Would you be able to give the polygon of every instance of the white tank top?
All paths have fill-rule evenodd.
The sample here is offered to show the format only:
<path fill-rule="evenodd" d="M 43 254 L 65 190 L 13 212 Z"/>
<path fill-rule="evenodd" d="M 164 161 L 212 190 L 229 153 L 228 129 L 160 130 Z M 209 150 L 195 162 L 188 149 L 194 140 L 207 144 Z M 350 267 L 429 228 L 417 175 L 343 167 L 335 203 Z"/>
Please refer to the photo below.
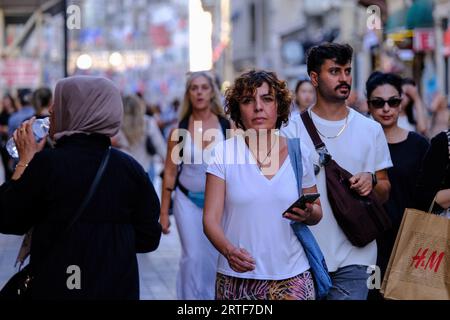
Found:
<path fill-rule="evenodd" d="M 219 125 L 218 131 L 220 132 L 214 142 L 209 145 L 206 149 L 202 150 L 199 146 L 195 144 L 190 134 L 187 135 L 187 139 L 183 151 L 183 160 L 182 171 L 179 178 L 179 182 L 188 190 L 194 192 L 205 192 L 206 176 L 206 171 L 209 163 L 210 155 L 216 144 L 224 140 L 224 136 L 221 128 Z"/>

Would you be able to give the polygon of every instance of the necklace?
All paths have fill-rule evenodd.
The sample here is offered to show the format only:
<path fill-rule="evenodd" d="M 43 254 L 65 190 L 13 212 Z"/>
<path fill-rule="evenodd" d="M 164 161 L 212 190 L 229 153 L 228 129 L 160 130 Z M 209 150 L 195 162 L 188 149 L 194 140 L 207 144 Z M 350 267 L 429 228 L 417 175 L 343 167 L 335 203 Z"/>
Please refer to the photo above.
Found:
<path fill-rule="evenodd" d="M 347 126 L 348 122 L 348 117 L 349 113 L 348 111 L 346 118 L 345 117 L 345 122 L 343 126 L 335 136 L 326 136 L 319 131 L 316 126 L 316 131 L 324 138 L 329 139 L 333 139 L 339 137 L 345 130 Z M 311 109 L 310 112 L 310 117 L 312 121 Z"/>
<path fill-rule="evenodd" d="M 266 161 L 269 156 L 270 156 L 273 149 L 276 143 L 277 139 L 278 138 L 274 138 L 274 141 L 271 147 L 271 148 L 267 154 L 262 162 L 259 161 L 257 156 L 255 157 L 257 164 L 258 168 L 261 170 L 262 170 L 262 166 Z"/>

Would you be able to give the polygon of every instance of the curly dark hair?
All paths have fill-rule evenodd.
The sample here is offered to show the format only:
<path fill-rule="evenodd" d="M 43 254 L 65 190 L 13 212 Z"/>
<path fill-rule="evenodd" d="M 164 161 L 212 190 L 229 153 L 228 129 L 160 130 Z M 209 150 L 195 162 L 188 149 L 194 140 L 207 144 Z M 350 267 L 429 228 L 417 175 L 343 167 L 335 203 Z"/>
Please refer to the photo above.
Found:
<path fill-rule="evenodd" d="M 276 128 L 279 129 L 282 125 L 287 123 L 290 112 L 292 97 L 286 81 L 280 80 L 274 72 L 262 70 L 252 70 L 244 73 L 235 80 L 234 84 L 225 91 L 225 111 L 235 123 L 238 128 L 245 129 L 241 119 L 240 107 L 241 99 L 245 96 L 255 94 L 257 88 L 261 86 L 265 81 L 268 85 L 270 94 L 273 94 L 277 103 L 277 116 Z"/>

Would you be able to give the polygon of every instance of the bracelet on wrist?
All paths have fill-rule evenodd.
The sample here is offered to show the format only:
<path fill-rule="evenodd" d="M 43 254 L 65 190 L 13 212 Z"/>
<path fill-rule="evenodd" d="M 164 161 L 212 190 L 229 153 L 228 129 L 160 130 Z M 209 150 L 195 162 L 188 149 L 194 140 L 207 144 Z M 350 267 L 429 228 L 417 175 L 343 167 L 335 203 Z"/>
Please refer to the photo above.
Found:
<path fill-rule="evenodd" d="M 16 169 L 18 167 L 23 167 L 24 168 L 28 167 L 28 163 L 23 164 L 19 163 L 16 165 Z"/>

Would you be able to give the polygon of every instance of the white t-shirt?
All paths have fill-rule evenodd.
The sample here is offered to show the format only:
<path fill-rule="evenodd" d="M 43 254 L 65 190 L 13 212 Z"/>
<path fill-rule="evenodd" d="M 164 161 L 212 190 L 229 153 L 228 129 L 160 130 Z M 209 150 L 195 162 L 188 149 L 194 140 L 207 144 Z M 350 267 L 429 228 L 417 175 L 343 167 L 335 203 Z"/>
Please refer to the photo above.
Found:
<path fill-rule="evenodd" d="M 226 237 L 236 247 L 246 249 L 256 261 L 256 266 L 254 270 L 246 273 L 237 273 L 230 268 L 225 257 L 220 254 L 218 264 L 218 272 L 226 275 L 243 278 L 266 280 L 281 280 L 295 276 L 309 269 L 309 264 L 301 245 L 290 225 L 290 220 L 283 218 L 282 214 L 299 196 L 295 175 L 288 156 L 274 177 L 270 181 L 261 173 L 242 136 L 238 135 L 217 145 L 214 150 L 213 160 L 206 172 L 225 180 L 226 188 L 224 210 L 222 220 L 222 226 Z M 308 150 L 301 144 L 303 167 L 302 187 L 307 188 L 316 185 L 312 164 L 308 162 Z"/>
<path fill-rule="evenodd" d="M 328 139 L 320 136 L 335 161 L 342 167 L 353 174 L 364 172 L 374 172 L 392 167 L 390 154 L 385 136 L 380 124 L 360 114 L 349 107 L 348 126 L 338 138 Z M 335 271 L 339 268 L 350 265 L 375 265 L 377 256 L 377 248 L 375 240 L 362 248 L 353 246 L 338 225 L 330 206 L 327 195 L 324 169 L 322 168 L 316 177 L 318 190 L 320 194 L 323 218 L 317 225 L 310 227 L 321 248 L 330 272 Z M 290 122 L 288 126 L 282 129 L 282 134 L 288 137 L 299 137 L 310 151 L 310 161 L 314 164 L 319 164 L 319 156 L 307 131 L 299 115 Z M 345 124 L 345 120 L 335 121 L 328 121 L 317 116 L 314 112 L 310 112 L 316 128 L 324 135 L 328 137 L 335 136 Z"/>

